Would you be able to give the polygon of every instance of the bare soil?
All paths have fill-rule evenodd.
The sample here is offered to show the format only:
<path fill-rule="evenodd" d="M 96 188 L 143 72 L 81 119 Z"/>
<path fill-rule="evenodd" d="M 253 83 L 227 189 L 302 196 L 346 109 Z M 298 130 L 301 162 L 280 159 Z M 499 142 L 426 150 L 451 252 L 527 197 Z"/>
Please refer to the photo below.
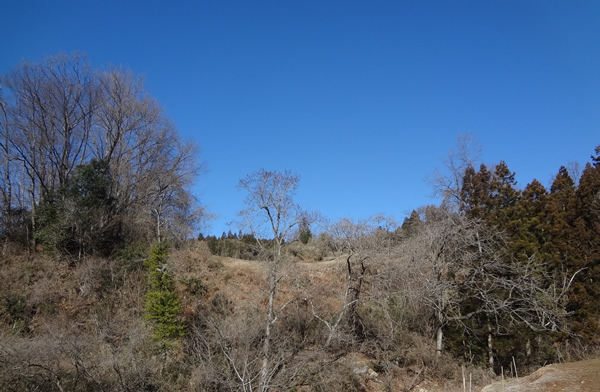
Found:
<path fill-rule="evenodd" d="M 502 382 L 498 382 L 483 388 L 481 392 L 557 392 L 561 391 L 578 392 L 596 392 L 600 391 L 600 359 L 594 359 L 570 363 L 552 364 L 539 369 L 527 377 Z"/>

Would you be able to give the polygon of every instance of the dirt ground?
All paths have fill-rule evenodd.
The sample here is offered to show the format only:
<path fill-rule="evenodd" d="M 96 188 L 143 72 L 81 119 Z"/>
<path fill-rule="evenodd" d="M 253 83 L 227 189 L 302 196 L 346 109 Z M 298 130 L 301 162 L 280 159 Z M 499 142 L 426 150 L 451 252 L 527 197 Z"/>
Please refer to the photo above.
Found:
<path fill-rule="evenodd" d="M 497 382 L 482 389 L 481 392 L 560 392 L 564 391 L 573 392 L 596 392 L 600 391 L 600 359 L 594 359 L 570 363 L 566 363 L 549 365 L 539 369 L 530 375 L 521 379 L 502 382 Z"/>

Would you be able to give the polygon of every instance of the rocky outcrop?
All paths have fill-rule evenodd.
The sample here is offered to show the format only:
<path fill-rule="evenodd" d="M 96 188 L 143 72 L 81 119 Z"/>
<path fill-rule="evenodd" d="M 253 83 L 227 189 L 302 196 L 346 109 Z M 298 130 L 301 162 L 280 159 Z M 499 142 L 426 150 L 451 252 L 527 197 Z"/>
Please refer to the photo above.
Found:
<path fill-rule="evenodd" d="M 573 392 L 596 392 L 600 391 L 600 359 L 595 359 L 569 363 L 553 364 L 539 369 L 530 375 L 520 379 L 512 379 L 509 381 L 497 382 L 483 388 L 480 392 L 560 392 L 564 391 Z"/>

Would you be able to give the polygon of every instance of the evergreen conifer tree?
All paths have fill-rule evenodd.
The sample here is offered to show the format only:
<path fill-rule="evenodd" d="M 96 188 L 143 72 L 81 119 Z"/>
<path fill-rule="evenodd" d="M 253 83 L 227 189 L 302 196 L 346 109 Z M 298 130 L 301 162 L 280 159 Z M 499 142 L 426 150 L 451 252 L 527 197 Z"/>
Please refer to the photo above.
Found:
<path fill-rule="evenodd" d="M 146 294 L 146 301 L 145 305 L 147 313 L 146 318 L 153 322 L 155 339 L 162 345 L 166 345 L 170 341 L 183 335 L 184 328 L 178 319 L 180 314 L 180 307 L 174 287 L 174 283 L 173 279 L 169 273 L 167 264 L 168 256 L 168 246 L 163 242 L 155 244 L 152 248 L 150 256 L 145 262 L 145 266 L 148 273 L 148 280 L 149 288 Z"/>
<path fill-rule="evenodd" d="M 573 261 L 574 269 L 583 269 L 581 273 L 577 275 L 569 301 L 569 310 L 575 312 L 574 323 L 575 332 L 589 341 L 600 342 L 600 304 L 597 300 L 600 296 L 600 145 L 595 150 L 597 155 L 592 157 L 592 163 L 587 164 L 583 172 L 574 196 L 574 201 L 572 230 L 574 247 L 577 251 Z"/>

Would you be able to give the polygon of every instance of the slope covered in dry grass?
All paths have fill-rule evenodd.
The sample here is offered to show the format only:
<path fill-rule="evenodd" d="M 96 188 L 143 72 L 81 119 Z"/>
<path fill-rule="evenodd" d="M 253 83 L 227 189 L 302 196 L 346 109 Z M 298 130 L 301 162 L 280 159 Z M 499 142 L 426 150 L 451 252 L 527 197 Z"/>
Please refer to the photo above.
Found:
<path fill-rule="evenodd" d="M 147 287 L 142 255 L 133 253 L 110 259 L 92 258 L 73 263 L 41 252 L 31 256 L 13 249 L 3 257 L 0 272 L 0 390 L 12 391 L 44 390 L 53 391 L 129 391 L 133 390 L 192 391 L 244 390 L 234 370 L 256 371 L 260 355 L 267 296 L 267 263 L 211 255 L 202 243 L 170 252 L 168 267 L 176 283 L 175 287 L 181 306 L 181 320 L 186 326 L 186 335 L 166 350 L 157 348 L 151 337 L 151 325 L 144 317 L 144 297 Z M 375 288 L 373 267 L 365 272 L 362 300 L 357 309 L 363 328 L 358 338 L 341 323 L 332 333 L 332 327 L 338 319 L 343 320 L 347 289 L 347 257 L 339 256 L 317 261 L 306 258 L 283 263 L 279 266 L 274 343 L 276 356 L 281 361 L 271 391 L 424 391 L 462 391 L 462 371 L 459 361 L 448 356 L 436 359 L 433 340 L 419 332 L 394 327 L 385 313 L 395 308 L 381 306 L 384 302 Z M 600 383 L 594 370 L 598 363 L 583 363 L 556 373 L 545 370 L 504 386 L 519 390 L 527 385 L 551 385 L 562 388 L 576 381 L 580 391 L 592 391 Z M 486 370 L 472 366 L 464 370 L 471 377 L 474 391 L 493 380 Z M 417 313 L 405 324 L 415 326 L 425 323 Z M 411 310 L 406 308 L 403 317 L 409 317 Z"/>

